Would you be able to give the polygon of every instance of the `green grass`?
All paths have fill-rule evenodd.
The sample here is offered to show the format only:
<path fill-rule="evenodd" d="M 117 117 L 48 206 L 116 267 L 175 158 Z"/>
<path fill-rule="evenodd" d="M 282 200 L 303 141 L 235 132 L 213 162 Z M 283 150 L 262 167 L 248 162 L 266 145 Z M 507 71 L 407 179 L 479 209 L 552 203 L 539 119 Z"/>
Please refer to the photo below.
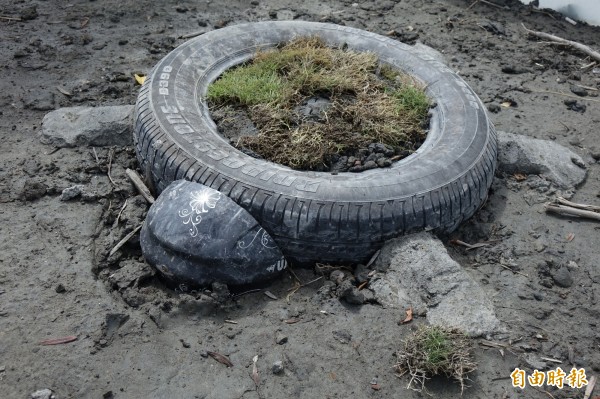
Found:
<path fill-rule="evenodd" d="M 430 103 L 422 88 L 407 76 L 385 64 L 381 64 L 373 53 L 360 53 L 331 48 L 316 36 L 297 39 L 278 48 L 257 53 L 251 61 L 227 71 L 208 87 L 207 98 L 211 107 L 228 106 L 242 107 L 259 130 L 258 136 L 242 138 L 237 145 L 248 148 L 269 160 L 299 169 L 318 169 L 333 155 L 364 147 L 373 142 L 380 142 L 400 150 L 413 150 L 426 137 L 421 125 L 426 120 Z M 319 122 L 307 120 L 295 110 L 312 97 L 325 97 L 332 103 Z"/>
<path fill-rule="evenodd" d="M 408 374 L 410 378 L 408 388 L 420 391 L 426 391 L 425 382 L 433 376 L 442 375 L 456 379 L 460 383 L 462 390 L 466 387 L 465 382 L 468 378 L 468 374 L 476 370 L 476 365 L 472 360 L 470 339 L 459 331 L 452 329 L 436 326 L 421 326 L 408 337 L 403 348 L 397 352 L 398 363 L 394 366 L 399 376 Z"/>

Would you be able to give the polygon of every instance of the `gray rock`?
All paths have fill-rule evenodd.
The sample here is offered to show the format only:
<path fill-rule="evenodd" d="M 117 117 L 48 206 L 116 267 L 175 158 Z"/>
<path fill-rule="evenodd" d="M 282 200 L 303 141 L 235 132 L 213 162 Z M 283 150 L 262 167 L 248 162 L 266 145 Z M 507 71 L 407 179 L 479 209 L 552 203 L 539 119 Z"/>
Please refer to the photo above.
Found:
<path fill-rule="evenodd" d="M 583 183 L 587 175 L 587 171 L 581 165 L 585 166 L 583 159 L 572 151 L 552 141 L 535 139 L 520 135 L 503 132 L 498 132 L 498 150 L 499 170 L 511 174 L 515 173 L 540 174 L 551 181 L 562 189 L 567 189 L 576 187 Z"/>
<path fill-rule="evenodd" d="M 68 201 L 77 197 L 81 196 L 82 192 L 83 192 L 84 186 L 82 185 L 74 185 L 76 186 L 69 187 L 64 189 L 61 194 L 59 198 L 62 201 Z"/>
<path fill-rule="evenodd" d="M 343 299 L 349 304 L 358 305 L 365 303 L 365 298 L 363 294 L 353 283 L 353 279 L 346 279 L 340 283 L 338 290 L 338 296 Z"/>
<path fill-rule="evenodd" d="M 183 283 L 190 287 L 206 286 L 216 282 L 231 285 L 240 285 L 264 282 L 273 279 L 282 273 L 288 265 L 277 245 L 271 237 L 250 214 L 228 197 L 215 190 L 197 183 L 180 180 L 170 184 L 157 199 L 150 209 L 141 231 L 140 238 L 142 251 L 147 261 L 169 280 L 178 285 Z"/>
<path fill-rule="evenodd" d="M 88 107 L 76 107 L 62 108 L 47 114 L 43 119 L 40 139 L 42 143 L 59 147 L 90 146 L 125 146 L 132 145 L 133 105 L 125 105 L 123 106 Z"/>
<path fill-rule="evenodd" d="M 382 249 L 375 266 L 379 270 L 388 270 L 383 274 L 371 279 L 370 288 L 374 293 L 376 300 L 384 306 L 405 309 L 412 305 L 413 309 L 427 308 L 426 317 L 430 324 L 459 329 L 472 336 L 479 336 L 500 331 L 500 322 L 496 317 L 488 294 L 465 272 L 461 266 L 450 257 L 442 243 L 430 233 L 423 232 L 389 241 Z M 381 262 L 387 262 L 387 265 L 377 265 Z"/>
<path fill-rule="evenodd" d="M 32 399 L 54 399 L 55 397 L 52 390 L 46 388 L 32 393 L 30 397 Z"/>
<path fill-rule="evenodd" d="M 566 266 L 562 266 L 551 273 L 552 279 L 554 280 L 555 284 L 563 288 L 571 287 L 573 283 L 573 279 L 569 270 Z"/>
<path fill-rule="evenodd" d="M 273 364 L 272 369 L 272 373 L 275 374 L 282 374 L 284 371 L 283 361 L 275 361 Z"/>

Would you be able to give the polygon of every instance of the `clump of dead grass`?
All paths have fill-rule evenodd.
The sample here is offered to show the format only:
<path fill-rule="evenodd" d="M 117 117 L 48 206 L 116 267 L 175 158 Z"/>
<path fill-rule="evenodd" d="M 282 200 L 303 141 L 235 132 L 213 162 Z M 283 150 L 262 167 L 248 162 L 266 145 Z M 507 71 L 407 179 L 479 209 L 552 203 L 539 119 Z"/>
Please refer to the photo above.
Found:
<path fill-rule="evenodd" d="M 207 97 L 212 107 L 231 105 L 246 108 L 249 116 L 259 131 L 259 135 L 243 137 L 237 142 L 238 147 L 245 147 L 272 161 L 299 169 L 319 169 L 331 156 L 364 147 L 371 143 L 382 143 L 409 153 L 415 150 L 425 138 L 424 126 L 430 104 L 422 88 L 409 77 L 379 62 L 376 55 L 331 48 L 317 37 L 302 37 L 273 50 L 258 52 L 251 62 L 227 71 L 209 87 Z M 327 98 L 331 105 L 316 118 L 308 118 L 297 109 L 313 97 Z"/>
<path fill-rule="evenodd" d="M 408 374 L 410 378 L 407 388 L 419 391 L 426 391 L 424 382 L 434 376 L 441 375 L 457 380 L 460 384 L 463 391 L 466 386 L 467 375 L 475 370 L 476 366 L 471 357 L 471 345 L 468 337 L 459 331 L 435 326 L 420 326 L 405 342 L 404 348 L 397 352 L 398 361 L 394 368 L 399 376 Z"/>

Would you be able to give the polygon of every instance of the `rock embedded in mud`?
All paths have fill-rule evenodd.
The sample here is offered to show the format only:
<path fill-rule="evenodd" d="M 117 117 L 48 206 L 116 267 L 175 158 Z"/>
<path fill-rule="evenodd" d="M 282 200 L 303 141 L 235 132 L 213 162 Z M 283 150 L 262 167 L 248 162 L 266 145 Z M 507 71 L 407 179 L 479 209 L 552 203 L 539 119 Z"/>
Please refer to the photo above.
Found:
<path fill-rule="evenodd" d="M 587 175 L 587 171 L 577 164 L 586 166 L 584 160 L 576 153 L 552 141 L 536 139 L 521 135 L 514 134 L 498 131 L 498 169 L 504 173 L 511 174 L 518 173 L 536 175 L 542 175 L 564 190 L 576 187 L 583 183 Z"/>
<path fill-rule="evenodd" d="M 564 288 L 568 288 L 572 286 L 573 282 L 573 278 L 570 272 L 566 266 L 561 266 L 556 270 L 551 273 L 552 278 L 557 286 Z"/>
<path fill-rule="evenodd" d="M 52 390 L 45 388 L 47 389 L 43 389 L 33 392 L 30 396 L 31 399 L 55 399 L 55 395 L 54 395 Z"/>
<path fill-rule="evenodd" d="M 84 185 L 74 185 L 63 190 L 59 198 L 62 201 L 68 201 L 81 196 L 83 192 L 84 188 Z"/>
<path fill-rule="evenodd" d="M 40 139 L 42 143 L 58 147 L 93 146 L 128 146 L 133 144 L 132 134 L 133 118 L 133 105 L 126 105 L 122 106 L 88 107 L 76 107 L 62 108 L 47 114 L 42 121 L 42 129 Z"/>
<path fill-rule="evenodd" d="M 272 373 L 278 375 L 283 373 L 284 371 L 284 369 L 283 362 L 279 360 L 274 362 L 272 368 Z"/>
<path fill-rule="evenodd" d="M 500 323 L 496 316 L 488 293 L 471 278 L 458 263 L 451 258 L 440 240 L 431 234 L 423 232 L 388 241 L 381 250 L 380 254 L 374 265 L 376 270 L 386 270 L 385 274 L 373 278 L 369 285 L 379 303 L 385 306 L 406 309 L 411 306 L 415 309 L 427 308 L 427 319 L 430 324 L 444 327 L 457 328 L 472 336 L 479 336 L 497 332 L 500 328 Z"/>
<path fill-rule="evenodd" d="M 287 267 L 287 263 L 277 245 L 271 237 L 250 214 L 228 197 L 215 190 L 197 183 L 180 180 L 170 184 L 157 199 L 150 209 L 140 235 L 142 251 L 146 260 L 171 282 L 177 285 L 184 284 L 189 287 L 206 286 L 215 283 L 234 285 L 241 285 L 265 282 L 278 276 Z"/>
<path fill-rule="evenodd" d="M 570 99 L 566 99 L 568 100 L 564 100 L 564 103 L 567 107 L 570 110 L 581 113 L 585 113 L 586 109 L 587 108 L 585 104 L 580 103 L 576 100 Z"/>
<path fill-rule="evenodd" d="M 575 85 L 571 85 L 570 87 L 570 91 L 575 94 L 581 97 L 584 97 L 588 95 L 588 93 L 585 89 Z"/>

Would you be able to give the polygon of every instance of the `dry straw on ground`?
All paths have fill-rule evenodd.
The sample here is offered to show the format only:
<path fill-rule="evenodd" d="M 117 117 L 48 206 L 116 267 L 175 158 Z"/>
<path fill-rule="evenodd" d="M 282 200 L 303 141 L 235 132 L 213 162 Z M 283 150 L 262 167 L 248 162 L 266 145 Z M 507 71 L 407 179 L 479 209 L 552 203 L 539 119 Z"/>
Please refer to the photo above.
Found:
<path fill-rule="evenodd" d="M 398 376 L 408 374 L 410 378 L 407 388 L 419 391 L 426 391 L 425 386 L 426 381 L 432 377 L 440 375 L 455 379 L 461 384 L 461 391 L 464 391 L 467 375 L 475 370 L 476 366 L 471 357 L 471 345 L 468 337 L 459 331 L 435 326 L 420 326 L 405 342 L 404 348 L 397 352 L 398 363 L 394 366 Z"/>

